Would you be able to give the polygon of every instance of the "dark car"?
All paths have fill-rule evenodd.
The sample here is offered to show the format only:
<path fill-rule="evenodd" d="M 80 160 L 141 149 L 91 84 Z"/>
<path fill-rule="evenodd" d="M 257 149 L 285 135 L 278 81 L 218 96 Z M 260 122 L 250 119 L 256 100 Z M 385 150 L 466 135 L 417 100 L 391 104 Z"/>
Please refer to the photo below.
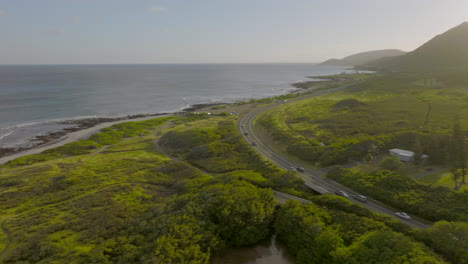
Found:
<path fill-rule="evenodd" d="M 337 191 L 336 190 L 335 194 L 346 198 L 349 198 L 349 195 L 345 192 L 341 190 Z"/>
<path fill-rule="evenodd" d="M 256 142 L 252 142 L 251 145 L 253 146 L 257 146 L 257 143 Z"/>
<path fill-rule="evenodd" d="M 304 172 L 306 170 L 302 167 L 296 167 L 296 170 L 300 172 Z"/>
<path fill-rule="evenodd" d="M 244 132 L 243 134 L 247 136 L 248 134 L 249 136 L 248 132 Z"/>

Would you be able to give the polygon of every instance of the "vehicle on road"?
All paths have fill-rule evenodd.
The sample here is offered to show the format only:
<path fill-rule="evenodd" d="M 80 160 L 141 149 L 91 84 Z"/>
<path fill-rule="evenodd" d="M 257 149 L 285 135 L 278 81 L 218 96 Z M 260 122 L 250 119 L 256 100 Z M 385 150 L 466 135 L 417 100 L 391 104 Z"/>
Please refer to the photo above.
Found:
<path fill-rule="evenodd" d="M 401 218 L 408 220 L 412 219 L 410 218 L 412 217 L 407 214 L 403 212 L 397 212 L 394 214 Z"/>
<path fill-rule="evenodd" d="M 304 172 L 306 170 L 302 167 L 296 167 L 296 170 L 300 172 Z"/>
<path fill-rule="evenodd" d="M 257 146 L 257 143 L 256 142 L 252 142 L 251 145 L 253 146 Z"/>
<path fill-rule="evenodd" d="M 289 170 L 293 171 L 297 171 L 298 170 L 294 167 L 292 166 L 288 168 L 290 169 Z"/>
<path fill-rule="evenodd" d="M 248 132 L 244 132 L 243 134 L 247 136 L 248 134 L 249 136 Z"/>
<path fill-rule="evenodd" d="M 349 198 L 349 195 L 345 192 L 341 190 L 337 191 L 336 190 L 335 194 L 341 196 L 345 198 Z"/>
<path fill-rule="evenodd" d="M 241 125 L 241 127 L 245 127 L 245 125 Z"/>
<path fill-rule="evenodd" d="M 359 201 L 363 202 L 367 202 L 367 198 L 366 196 L 357 194 L 358 195 L 353 195 L 353 198 Z"/>

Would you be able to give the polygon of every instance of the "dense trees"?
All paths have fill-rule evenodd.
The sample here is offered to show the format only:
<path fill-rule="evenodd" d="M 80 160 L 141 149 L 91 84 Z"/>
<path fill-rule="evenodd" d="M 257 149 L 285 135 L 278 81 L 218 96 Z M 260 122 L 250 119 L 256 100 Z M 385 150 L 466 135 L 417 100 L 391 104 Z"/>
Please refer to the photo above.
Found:
<path fill-rule="evenodd" d="M 275 224 L 275 229 L 278 233 L 279 238 L 285 241 L 291 251 L 297 258 L 297 263 L 334 263 L 339 264 L 346 263 L 350 264 L 369 263 L 379 264 L 384 263 L 394 264 L 401 263 L 418 263 L 422 264 L 431 263 L 445 263 L 440 257 L 431 252 L 429 248 L 407 236 L 396 232 L 387 226 L 370 218 L 362 218 L 351 211 L 346 213 L 338 211 L 333 207 L 320 208 L 316 205 L 301 205 L 291 200 L 279 209 Z M 344 203 L 350 203 L 341 198 L 333 198 L 340 200 Z"/>
<path fill-rule="evenodd" d="M 308 188 L 304 187 L 303 182 L 296 174 L 289 172 L 284 172 L 270 162 L 253 151 L 242 139 L 237 133 L 235 125 L 235 119 L 231 117 L 229 118 L 213 118 L 199 121 L 192 127 L 187 125 L 176 127 L 161 137 L 160 144 L 173 155 L 185 160 L 197 167 L 211 173 L 219 173 L 244 179 L 250 178 L 249 181 L 263 187 L 270 187 L 297 195 L 301 195 L 302 191 L 307 192 Z M 252 179 L 252 172 L 259 173 Z M 257 176 L 261 176 L 264 180 Z"/>
<path fill-rule="evenodd" d="M 390 231 L 373 231 L 362 236 L 346 249 L 337 252 L 334 256 L 337 263 L 350 264 L 368 263 L 371 264 L 388 264 L 405 263 L 424 264 L 429 263 L 433 264 L 440 263 L 445 263 L 441 259 L 437 257 L 427 248 L 422 244 L 415 241 L 401 234 Z"/>
<path fill-rule="evenodd" d="M 380 162 L 380 166 L 382 169 L 394 171 L 398 169 L 402 166 L 402 162 L 396 157 L 386 157 Z"/>
<path fill-rule="evenodd" d="M 9 239 L 0 239 L 0 247 L 11 245 L 0 257 L 1 263 L 99 263 L 144 264 L 209 263 L 212 256 L 224 248 L 252 245 L 276 232 L 297 258 L 298 263 L 406 263 L 442 263 L 439 259 L 420 244 L 408 237 L 412 232 L 409 227 L 387 216 L 378 215 L 341 197 L 329 195 L 311 197 L 313 204 L 301 205 L 296 202 L 289 202 L 279 208 L 270 188 L 281 189 L 297 195 L 307 195 L 302 188 L 302 182 L 294 172 L 284 172 L 251 151 L 238 137 L 231 117 L 200 118 L 188 116 L 188 121 L 174 120 L 179 126 L 167 130 L 161 141 L 171 152 L 184 161 L 173 161 L 154 150 L 155 130 L 161 122 L 124 125 L 104 131 L 106 136 L 96 136 L 94 141 L 81 142 L 49 151 L 58 155 L 45 162 L 15 163 L 5 166 L 0 177 L 1 230 L 9 233 Z M 452 254 L 454 262 L 463 259 L 466 254 L 465 226 L 442 224 L 424 232 L 417 233 L 415 237 L 438 250 L 442 254 Z M 403 190 L 415 188 L 411 182 L 403 182 L 396 173 L 380 172 L 372 184 L 380 188 L 384 185 Z M 452 244 L 443 235 L 447 230 L 461 241 Z M 455 201 L 463 209 L 465 196 L 459 193 Z M 96 153 L 94 148 L 102 146 L 96 142 L 112 144 Z M 349 171 L 341 171 L 339 175 L 348 176 Z M 401 247 L 394 241 L 402 241 Z M 391 259 L 395 262 L 384 262 Z"/>
<path fill-rule="evenodd" d="M 451 222 L 441 221 L 436 223 L 432 226 L 425 230 L 418 231 L 418 235 L 422 241 L 429 245 L 437 252 L 443 254 L 446 258 L 454 263 L 464 264 L 468 263 L 468 223 L 464 222 Z"/>
<path fill-rule="evenodd" d="M 465 184 L 466 162 L 465 137 L 461 128 L 460 123 L 459 117 L 455 115 L 454 121 L 450 143 L 449 160 L 449 164 L 453 175 L 454 185 L 454 189 L 457 190 L 460 185 Z"/>

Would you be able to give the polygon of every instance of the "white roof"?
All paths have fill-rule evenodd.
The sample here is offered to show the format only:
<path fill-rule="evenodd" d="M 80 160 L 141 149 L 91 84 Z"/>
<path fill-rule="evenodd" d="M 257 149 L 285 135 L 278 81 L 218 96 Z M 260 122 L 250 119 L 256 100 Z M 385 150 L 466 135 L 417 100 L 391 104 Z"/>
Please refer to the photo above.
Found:
<path fill-rule="evenodd" d="M 399 154 L 397 155 L 408 156 L 414 156 L 415 153 L 414 152 L 400 149 L 391 149 L 390 151 Z"/>

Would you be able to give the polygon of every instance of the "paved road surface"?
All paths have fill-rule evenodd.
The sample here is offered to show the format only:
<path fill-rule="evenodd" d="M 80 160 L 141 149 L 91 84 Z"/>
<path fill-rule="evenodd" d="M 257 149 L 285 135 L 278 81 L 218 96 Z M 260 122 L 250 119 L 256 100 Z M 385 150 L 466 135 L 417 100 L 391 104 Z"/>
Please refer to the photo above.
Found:
<path fill-rule="evenodd" d="M 240 118 L 237 125 L 239 132 L 248 143 L 256 142 L 256 146 L 253 146 L 259 153 L 267 158 L 274 163 L 285 169 L 289 169 L 291 167 L 296 167 L 295 163 L 287 158 L 275 152 L 262 142 L 260 138 L 257 137 L 253 128 L 253 123 L 256 117 L 265 111 L 285 103 L 277 103 L 263 106 L 247 113 Z M 314 189 L 320 193 L 333 193 L 339 190 L 346 190 L 348 194 L 353 195 L 357 193 L 332 181 L 322 179 L 315 175 L 310 169 L 306 169 L 306 171 L 298 174 L 308 186 L 314 186 Z M 374 201 L 369 201 L 365 203 L 355 200 L 351 197 L 350 201 L 360 204 L 375 212 L 389 215 L 414 228 L 426 228 L 428 225 L 414 219 L 408 220 L 402 219 L 396 216 L 394 211 L 390 210 L 385 207 L 381 206 Z M 354 84 L 349 84 L 324 91 L 322 91 L 290 100 L 286 103 L 299 100 L 310 97 L 313 97 L 342 90 Z M 284 195 L 283 198 L 287 199 Z"/>

